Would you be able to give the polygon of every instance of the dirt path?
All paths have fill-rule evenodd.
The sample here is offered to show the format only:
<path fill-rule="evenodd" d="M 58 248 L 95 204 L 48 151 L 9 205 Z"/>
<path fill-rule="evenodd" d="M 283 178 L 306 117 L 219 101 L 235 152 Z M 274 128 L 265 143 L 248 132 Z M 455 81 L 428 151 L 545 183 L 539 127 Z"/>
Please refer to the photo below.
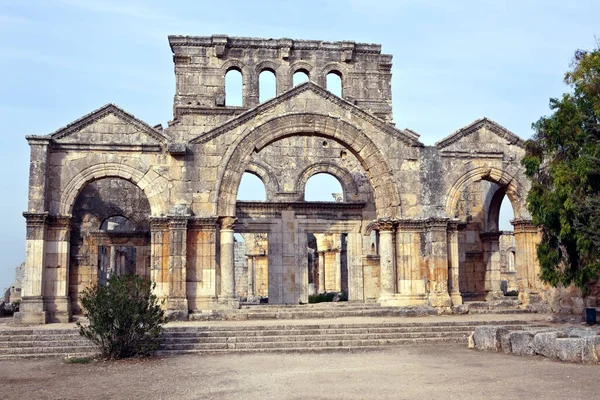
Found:
<path fill-rule="evenodd" d="M 539 357 L 525 358 L 501 354 L 476 352 L 460 346 L 439 345 L 435 346 L 405 347 L 376 351 L 352 353 L 302 354 L 263 354 L 200 356 L 195 355 L 114 362 L 96 362 L 89 364 L 64 364 L 57 359 L 40 360 L 0 361 L 0 394 L 7 399 L 207 399 L 343 399 L 347 398 L 370 399 L 424 399 L 429 398 L 466 399 L 564 398 L 575 399 L 592 399 L 598 396 L 600 366 L 577 365 L 554 362 Z"/>

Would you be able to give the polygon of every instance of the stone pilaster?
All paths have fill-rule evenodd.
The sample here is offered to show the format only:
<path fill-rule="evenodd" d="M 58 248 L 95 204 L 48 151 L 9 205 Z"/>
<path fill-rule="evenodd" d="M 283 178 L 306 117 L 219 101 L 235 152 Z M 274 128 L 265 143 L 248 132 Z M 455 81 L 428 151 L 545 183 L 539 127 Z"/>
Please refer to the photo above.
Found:
<path fill-rule="evenodd" d="M 20 311 L 14 314 L 14 323 L 21 325 L 25 325 L 44 324 L 48 322 L 48 316 L 44 306 L 43 295 L 43 272 L 45 260 L 45 249 L 46 229 L 48 212 L 25 212 L 23 214 L 26 220 L 26 248 L 25 275 L 22 287 L 22 299 L 20 307 Z"/>
<path fill-rule="evenodd" d="M 68 216 L 49 216 L 46 231 L 45 254 L 45 261 L 43 271 L 43 279 L 44 285 L 43 292 L 45 309 L 48 314 L 48 318 L 50 322 L 70 322 L 72 314 L 69 293 L 70 230 L 72 217 Z"/>
<path fill-rule="evenodd" d="M 421 237 L 425 227 L 424 222 L 420 220 L 399 220 L 396 230 L 396 256 L 398 275 L 398 286 L 397 305 L 401 306 L 418 305 L 422 305 L 427 304 L 426 283 L 427 274 L 422 276 L 420 265 L 421 241 Z"/>
<path fill-rule="evenodd" d="M 486 265 L 485 286 L 486 300 L 492 300 L 500 298 L 503 296 L 501 289 L 500 254 L 499 243 L 500 232 L 497 231 L 493 232 L 487 232 L 480 234 L 482 245 L 484 252 L 484 264 Z"/>
<path fill-rule="evenodd" d="M 430 305 L 436 307 L 450 307 L 451 301 L 448 289 L 448 281 L 449 277 L 448 272 L 448 263 L 447 233 L 448 219 L 430 219 L 427 222 L 431 247 L 430 261 L 429 266 L 429 276 L 430 290 L 429 297 Z"/>
<path fill-rule="evenodd" d="M 234 229 L 236 218 L 232 217 L 223 217 L 220 221 L 220 260 L 221 282 L 221 291 L 219 297 L 219 303 L 234 305 L 237 309 L 237 302 L 235 294 L 235 280 L 234 257 Z"/>
<path fill-rule="evenodd" d="M 449 285 L 449 289 L 452 305 L 455 306 L 463 304 L 462 297 L 460 292 L 459 269 L 460 259 L 459 252 L 458 223 L 454 222 L 450 222 L 448 225 L 447 237 L 448 241 L 447 247 L 448 245 Z"/>
<path fill-rule="evenodd" d="M 247 277 L 247 294 L 248 302 L 254 301 L 255 297 L 255 259 L 253 255 L 247 255 L 247 264 L 248 268 Z"/>
<path fill-rule="evenodd" d="M 154 291 L 159 300 L 164 301 L 163 306 L 166 307 L 166 302 L 169 295 L 169 242 L 170 238 L 169 231 L 169 220 L 165 217 L 150 217 L 151 231 L 151 281 L 155 284 Z"/>
<path fill-rule="evenodd" d="M 176 319 L 187 320 L 188 310 L 186 291 L 187 250 L 187 226 L 189 215 L 171 215 L 169 218 L 169 273 L 168 275 L 169 293 L 167 301 L 167 313 L 171 319 Z"/>
<path fill-rule="evenodd" d="M 517 273 L 517 280 L 519 292 L 519 298 L 523 304 L 529 304 L 531 300 L 537 299 L 542 288 L 543 284 L 540 278 L 540 268 L 537 256 L 537 246 L 541 239 L 541 234 L 539 229 L 529 220 L 516 219 L 511 222 L 514 228 L 515 246 L 516 250 L 515 259 L 515 265 Z"/>
<path fill-rule="evenodd" d="M 360 232 L 349 232 L 347 236 L 347 255 L 348 277 L 348 301 L 364 301 L 364 277 L 362 261 L 362 236 Z"/>
<path fill-rule="evenodd" d="M 36 136 L 32 135 L 26 137 L 27 141 L 30 146 L 30 159 L 29 182 L 28 205 L 28 213 L 40 213 L 46 211 L 47 172 L 48 168 L 48 158 L 51 139 L 49 136 Z"/>

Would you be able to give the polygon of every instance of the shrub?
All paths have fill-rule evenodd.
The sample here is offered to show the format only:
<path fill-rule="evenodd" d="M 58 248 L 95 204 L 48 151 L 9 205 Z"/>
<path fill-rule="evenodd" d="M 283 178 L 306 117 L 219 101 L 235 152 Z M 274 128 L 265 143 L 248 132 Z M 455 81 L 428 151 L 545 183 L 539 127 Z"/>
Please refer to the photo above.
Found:
<path fill-rule="evenodd" d="M 343 301 L 347 301 L 348 297 L 346 292 L 342 291 L 343 292 L 333 292 L 321 293 L 309 296 L 309 303 L 333 302 Z"/>
<path fill-rule="evenodd" d="M 111 359 L 148 355 L 159 346 L 162 333 L 162 324 L 167 322 L 164 312 L 160 307 L 157 298 L 152 292 L 154 285 L 148 280 L 136 275 L 129 275 L 121 277 L 114 276 L 109 279 L 106 285 L 94 285 L 81 293 L 80 298 L 84 314 L 89 320 L 89 325 L 77 324 L 81 335 L 87 338 L 98 346 L 104 358 Z"/>

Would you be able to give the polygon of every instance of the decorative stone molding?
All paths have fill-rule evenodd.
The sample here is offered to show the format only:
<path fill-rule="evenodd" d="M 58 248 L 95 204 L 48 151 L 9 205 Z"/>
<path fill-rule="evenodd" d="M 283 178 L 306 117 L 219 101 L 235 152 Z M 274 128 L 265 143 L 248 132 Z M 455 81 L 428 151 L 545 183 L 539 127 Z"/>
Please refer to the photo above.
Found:
<path fill-rule="evenodd" d="M 221 230 L 233 230 L 235 226 L 237 219 L 236 217 L 221 217 L 220 222 Z"/>
<path fill-rule="evenodd" d="M 48 221 L 48 219 L 49 213 L 47 212 L 36 213 L 32 212 L 24 212 L 23 215 L 25 217 L 26 221 L 27 227 L 45 227 Z"/>
<path fill-rule="evenodd" d="M 181 215 L 170 215 L 168 216 L 169 220 L 169 227 L 171 230 L 176 229 L 187 229 L 188 222 L 189 216 Z"/>
<path fill-rule="evenodd" d="M 149 219 L 152 232 L 153 231 L 167 230 L 169 227 L 169 219 L 166 217 L 150 217 Z"/>
<path fill-rule="evenodd" d="M 212 218 L 191 217 L 188 221 L 188 229 L 215 229 L 218 225 L 218 220 L 216 217 Z"/>
<path fill-rule="evenodd" d="M 470 124 L 456 131 L 447 137 L 436 143 L 436 147 L 440 149 L 447 147 L 465 137 L 482 129 L 485 129 L 507 140 L 511 144 L 524 148 L 524 142 L 522 139 L 499 124 L 485 117 L 476 120 Z"/>
<path fill-rule="evenodd" d="M 540 231 L 540 228 L 536 227 L 531 220 L 517 219 L 513 219 L 515 220 L 510 221 L 514 228 L 514 233 L 521 233 L 523 232 L 536 233 Z"/>

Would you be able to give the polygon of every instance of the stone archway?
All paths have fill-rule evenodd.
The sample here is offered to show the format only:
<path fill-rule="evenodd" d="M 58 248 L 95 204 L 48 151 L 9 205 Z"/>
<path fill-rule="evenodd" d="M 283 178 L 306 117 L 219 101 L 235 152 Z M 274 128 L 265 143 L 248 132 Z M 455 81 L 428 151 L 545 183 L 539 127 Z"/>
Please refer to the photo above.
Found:
<path fill-rule="evenodd" d="M 306 114 L 290 114 L 280 117 L 276 117 L 249 131 L 231 146 L 231 150 L 225 155 L 218 178 L 216 195 L 217 211 L 220 216 L 235 216 L 236 198 L 238 188 L 242 175 L 246 170 L 254 151 L 259 151 L 271 143 L 280 139 L 292 136 L 305 135 L 318 136 L 337 141 L 355 155 L 367 173 L 374 192 L 377 213 L 378 217 L 396 218 L 401 216 L 401 207 L 399 194 L 390 168 L 385 158 L 377 146 L 363 131 L 340 119 L 318 114 Z"/>
<path fill-rule="evenodd" d="M 121 178 L 129 181 L 140 188 L 147 197 L 150 204 L 152 215 L 159 215 L 165 212 L 165 203 L 161 195 L 168 187 L 168 180 L 160 175 L 153 173 L 151 169 L 144 171 L 139 170 L 124 164 L 114 163 L 104 163 L 91 166 L 79 172 L 65 187 L 62 192 L 59 204 L 59 215 L 71 215 L 74 204 L 79 194 L 87 184 L 96 180 L 104 178 Z"/>
<path fill-rule="evenodd" d="M 335 177 L 340 183 L 344 192 L 344 201 L 351 201 L 357 198 L 359 194 L 358 186 L 354 180 L 351 173 L 347 170 L 332 163 L 326 162 L 319 162 L 311 165 L 303 170 L 300 174 L 296 182 L 294 191 L 304 197 L 305 189 L 307 181 L 313 176 L 320 173 L 327 173 Z"/>

